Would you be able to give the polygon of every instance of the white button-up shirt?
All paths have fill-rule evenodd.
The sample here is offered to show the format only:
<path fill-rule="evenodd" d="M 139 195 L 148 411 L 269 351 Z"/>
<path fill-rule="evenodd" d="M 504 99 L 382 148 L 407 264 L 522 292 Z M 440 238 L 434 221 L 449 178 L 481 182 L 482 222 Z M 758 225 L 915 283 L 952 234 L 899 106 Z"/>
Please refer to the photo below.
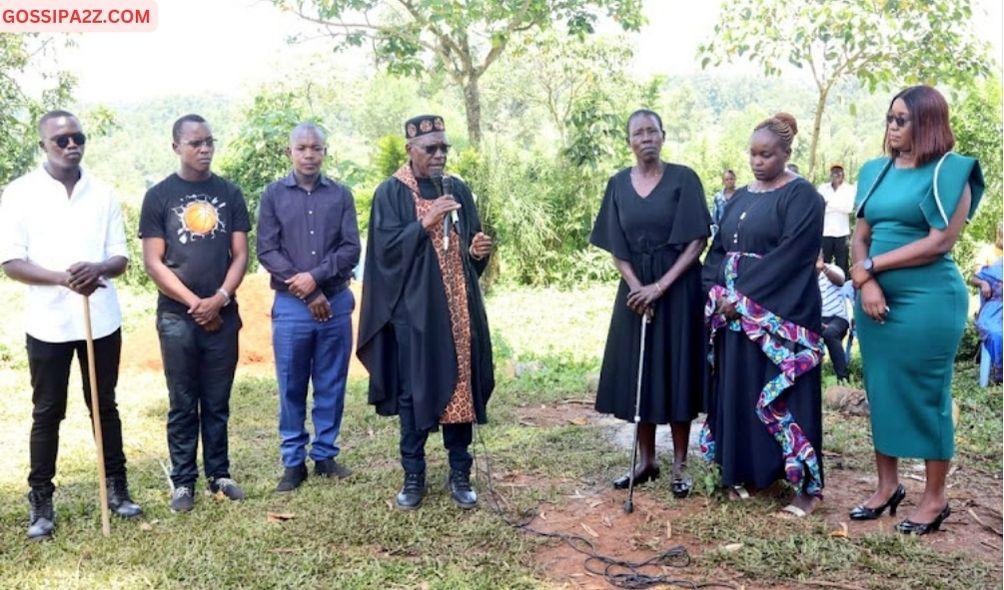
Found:
<path fill-rule="evenodd" d="M 830 237 L 844 237 L 850 235 L 849 216 L 853 210 L 856 189 L 855 185 L 844 183 L 839 186 L 837 190 L 833 189 L 831 182 L 827 182 L 816 188 L 826 203 L 824 217 L 823 236 Z"/>
<path fill-rule="evenodd" d="M 69 198 L 64 186 L 41 167 L 9 183 L 0 201 L 0 263 L 22 259 L 49 270 L 64 271 L 77 262 L 100 263 L 114 256 L 128 257 L 128 253 L 121 210 L 109 187 L 83 171 Z M 44 285 L 29 285 L 27 289 L 25 312 L 25 331 L 34 338 L 47 342 L 67 342 L 85 339 L 83 297 L 64 286 Z M 94 338 L 101 338 L 112 333 L 121 326 L 121 314 L 114 285 L 106 279 L 105 287 L 96 289 L 90 297 L 92 332 Z"/>

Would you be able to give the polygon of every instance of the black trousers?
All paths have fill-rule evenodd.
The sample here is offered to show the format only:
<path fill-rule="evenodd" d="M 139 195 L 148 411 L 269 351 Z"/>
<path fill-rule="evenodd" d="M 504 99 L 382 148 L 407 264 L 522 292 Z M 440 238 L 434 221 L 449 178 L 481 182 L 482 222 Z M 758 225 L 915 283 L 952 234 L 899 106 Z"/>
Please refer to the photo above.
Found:
<path fill-rule="evenodd" d="M 844 271 L 845 276 L 849 276 L 849 236 L 836 237 L 824 236 L 822 239 L 822 251 L 825 264 L 834 262 Z"/>
<path fill-rule="evenodd" d="M 425 454 L 425 445 L 431 430 L 420 430 L 416 428 L 413 399 L 406 379 L 402 378 L 398 402 L 398 407 L 400 426 L 400 436 L 399 447 L 402 467 L 406 473 L 424 473 L 426 469 Z M 441 425 L 444 446 L 448 452 L 449 463 L 452 470 L 469 472 L 473 462 L 469 449 L 473 435 L 473 425 L 469 423 Z M 405 338 L 397 337 L 399 375 L 404 376 L 409 375 L 408 358 L 408 344 Z M 396 334 L 404 334 L 403 330 L 396 329 Z M 394 323 L 396 328 L 401 324 Z"/>
<path fill-rule="evenodd" d="M 74 355 L 78 358 L 82 379 L 84 399 L 89 412 L 93 411 L 91 404 L 86 344 L 84 340 L 56 343 L 44 342 L 27 334 L 26 343 L 33 394 L 32 426 L 29 443 L 30 461 L 29 486 L 50 493 L 55 489 L 51 481 L 55 475 L 59 441 L 59 427 L 66 414 L 70 368 Z M 98 390 L 99 416 L 102 429 L 105 471 L 108 478 L 124 477 L 126 473 L 126 461 L 123 451 L 121 423 L 115 399 L 121 348 L 121 331 L 117 330 L 111 334 L 94 341 L 95 363 Z"/>
<path fill-rule="evenodd" d="M 848 331 L 849 327 L 848 321 L 838 316 L 822 317 L 822 322 L 824 326 L 822 334 L 825 344 L 836 374 L 839 380 L 848 379 L 847 361 L 842 342 Z"/>
<path fill-rule="evenodd" d="M 201 430 L 204 469 L 207 479 L 229 477 L 228 435 L 229 403 L 238 357 L 238 334 L 241 324 L 237 310 L 224 308 L 222 328 L 215 332 L 209 332 L 197 325 L 190 316 L 158 311 L 157 326 L 169 396 L 169 409 L 167 427 L 168 448 L 172 465 L 171 479 L 175 486 L 193 486 L 198 477 L 197 452 Z"/>

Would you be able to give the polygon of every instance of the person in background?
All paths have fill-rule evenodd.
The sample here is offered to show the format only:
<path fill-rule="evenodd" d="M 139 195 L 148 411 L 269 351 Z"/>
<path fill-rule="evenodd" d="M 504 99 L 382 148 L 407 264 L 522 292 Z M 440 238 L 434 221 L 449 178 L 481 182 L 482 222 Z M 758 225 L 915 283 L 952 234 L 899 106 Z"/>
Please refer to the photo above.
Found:
<path fill-rule="evenodd" d="M 841 268 L 834 264 L 828 264 L 823 261 L 823 255 L 820 251 L 816 264 L 818 275 L 818 281 L 822 302 L 822 321 L 823 327 L 822 336 L 839 382 L 848 381 L 848 366 L 842 342 L 848 331 L 850 326 L 845 299 L 841 288 L 845 282 L 845 275 Z"/>
<path fill-rule="evenodd" d="M 823 233 L 823 257 L 825 263 L 835 262 L 843 270 L 845 277 L 849 269 L 849 242 L 850 228 L 849 217 L 853 210 L 854 199 L 856 190 L 854 185 L 845 183 L 845 176 L 843 164 L 833 164 L 830 169 L 830 181 L 822 184 L 816 188 L 826 203 Z"/>
<path fill-rule="evenodd" d="M 711 214 L 712 222 L 710 240 L 713 240 L 726 207 L 730 198 L 736 193 L 736 176 L 733 170 L 727 168 L 722 175 L 723 188 L 714 195 L 713 200 L 713 208 Z"/>

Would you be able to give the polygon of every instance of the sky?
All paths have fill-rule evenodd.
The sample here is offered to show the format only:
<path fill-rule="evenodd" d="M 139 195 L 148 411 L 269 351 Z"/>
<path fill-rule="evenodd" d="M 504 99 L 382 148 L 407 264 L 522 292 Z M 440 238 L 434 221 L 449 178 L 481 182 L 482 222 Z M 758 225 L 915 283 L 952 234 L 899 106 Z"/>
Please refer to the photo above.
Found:
<path fill-rule="evenodd" d="M 77 44 L 60 63 L 78 76 L 77 100 L 87 103 L 130 103 L 157 96 L 207 94 L 237 96 L 274 77 L 281 63 L 293 64 L 330 45 L 325 38 L 291 46 L 285 40 L 293 34 L 317 32 L 294 15 L 281 13 L 266 0 L 158 0 L 159 20 L 157 31 L 142 33 L 89 33 L 77 35 Z M 639 75 L 695 73 L 700 69 L 695 56 L 697 45 L 707 37 L 714 25 L 722 0 L 645 0 L 644 11 L 649 22 L 639 34 L 635 70 Z M 985 16 L 975 19 L 978 36 L 990 42 L 1001 57 L 1004 19 L 1000 0 L 973 0 L 977 11 Z M 341 58 L 348 70 L 366 66 L 364 55 Z"/>

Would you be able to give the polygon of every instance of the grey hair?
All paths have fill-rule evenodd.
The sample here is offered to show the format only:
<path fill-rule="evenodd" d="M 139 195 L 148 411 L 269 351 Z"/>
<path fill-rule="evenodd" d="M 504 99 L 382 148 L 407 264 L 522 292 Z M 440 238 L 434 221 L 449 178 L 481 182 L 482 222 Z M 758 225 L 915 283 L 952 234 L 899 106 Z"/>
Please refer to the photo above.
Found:
<path fill-rule="evenodd" d="M 312 132 L 324 143 L 326 143 L 326 135 L 323 129 L 316 124 L 311 122 L 301 122 L 294 127 L 290 133 L 289 138 L 289 143 L 292 145 L 296 136 L 303 132 Z"/>

